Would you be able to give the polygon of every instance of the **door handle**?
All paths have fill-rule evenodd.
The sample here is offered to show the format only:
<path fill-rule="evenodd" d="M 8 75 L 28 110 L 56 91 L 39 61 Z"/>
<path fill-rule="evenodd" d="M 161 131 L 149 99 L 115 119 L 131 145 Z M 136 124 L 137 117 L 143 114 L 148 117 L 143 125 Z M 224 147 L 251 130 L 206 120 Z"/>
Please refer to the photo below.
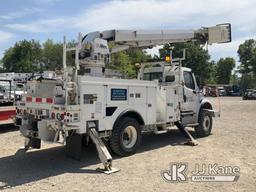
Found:
<path fill-rule="evenodd" d="M 184 102 L 186 102 L 187 98 L 185 94 L 184 93 L 183 98 Z"/>

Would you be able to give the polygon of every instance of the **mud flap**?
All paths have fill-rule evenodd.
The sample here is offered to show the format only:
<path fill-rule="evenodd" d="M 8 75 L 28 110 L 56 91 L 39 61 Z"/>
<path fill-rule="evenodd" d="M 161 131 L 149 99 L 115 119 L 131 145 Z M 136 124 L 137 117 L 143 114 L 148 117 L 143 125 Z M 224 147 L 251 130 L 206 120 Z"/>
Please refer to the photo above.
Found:
<path fill-rule="evenodd" d="M 67 156 L 80 161 L 81 160 L 82 146 L 82 135 L 78 134 L 72 134 L 72 135 L 67 137 L 66 142 L 66 154 Z"/>
<path fill-rule="evenodd" d="M 41 147 L 41 139 L 35 138 L 30 138 L 29 142 L 29 146 L 36 149 L 40 149 Z"/>
<path fill-rule="evenodd" d="M 28 151 L 31 146 L 31 148 L 40 149 L 41 147 L 41 139 L 35 138 L 31 138 L 25 137 L 25 139 L 24 146 L 20 147 L 20 150 L 24 150 L 25 152 Z"/>

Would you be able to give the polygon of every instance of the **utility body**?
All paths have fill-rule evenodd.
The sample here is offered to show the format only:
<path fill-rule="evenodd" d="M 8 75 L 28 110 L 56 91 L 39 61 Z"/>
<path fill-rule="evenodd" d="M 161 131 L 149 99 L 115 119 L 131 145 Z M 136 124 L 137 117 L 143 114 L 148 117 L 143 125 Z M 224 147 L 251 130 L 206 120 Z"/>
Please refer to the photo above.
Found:
<path fill-rule="evenodd" d="M 212 128 L 212 117 L 217 114 L 213 109 L 211 103 L 202 97 L 194 76 L 190 69 L 180 66 L 185 57 L 171 60 L 171 62 L 157 62 L 140 64 L 138 79 L 120 79 L 104 77 L 105 66 L 109 63 L 111 53 L 120 51 L 135 47 L 146 48 L 167 43 L 195 41 L 202 44 L 223 43 L 231 41 L 231 24 L 223 24 L 212 27 L 204 28 L 197 30 L 138 31 L 114 30 L 90 33 L 84 36 L 79 35 L 77 47 L 73 48 L 67 48 L 64 38 L 63 63 L 64 75 L 58 78 L 31 80 L 27 82 L 27 93 L 17 107 L 17 123 L 22 134 L 25 138 L 25 149 L 34 148 L 40 148 L 41 140 L 51 142 L 62 142 L 66 144 L 68 153 L 78 155 L 84 137 L 87 143 L 91 138 L 96 145 L 101 159 L 104 165 L 105 171 L 111 172 L 111 157 L 103 141 L 107 141 L 113 152 L 122 156 L 126 156 L 135 153 L 140 143 L 141 137 L 144 132 L 164 133 L 177 126 L 189 139 L 194 138 L 183 128 L 188 126 L 193 127 L 199 136 L 208 136 Z M 76 65 L 70 74 L 66 64 L 66 51 L 75 51 L 75 61 Z M 84 68 L 84 75 L 78 75 L 79 68 Z M 109 48 L 109 42 L 113 42 L 114 46 Z"/>

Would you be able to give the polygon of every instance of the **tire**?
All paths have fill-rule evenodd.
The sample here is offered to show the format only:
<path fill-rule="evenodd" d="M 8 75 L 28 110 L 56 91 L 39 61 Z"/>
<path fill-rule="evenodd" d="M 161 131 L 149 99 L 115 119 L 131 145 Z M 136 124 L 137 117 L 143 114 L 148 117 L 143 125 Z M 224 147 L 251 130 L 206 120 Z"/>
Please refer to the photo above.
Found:
<path fill-rule="evenodd" d="M 128 117 L 124 117 L 114 126 L 110 140 L 110 146 L 114 153 L 121 156 L 127 156 L 131 155 L 135 153 L 140 144 L 141 138 L 141 129 L 140 125 L 135 119 Z"/>
<path fill-rule="evenodd" d="M 200 109 L 199 116 L 199 125 L 195 127 L 195 131 L 198 136 L 201 137 L 205 137 L 210 135 L 211 134 L 212 126 L 212 116 L 206 111 L 202 109 Z"/>

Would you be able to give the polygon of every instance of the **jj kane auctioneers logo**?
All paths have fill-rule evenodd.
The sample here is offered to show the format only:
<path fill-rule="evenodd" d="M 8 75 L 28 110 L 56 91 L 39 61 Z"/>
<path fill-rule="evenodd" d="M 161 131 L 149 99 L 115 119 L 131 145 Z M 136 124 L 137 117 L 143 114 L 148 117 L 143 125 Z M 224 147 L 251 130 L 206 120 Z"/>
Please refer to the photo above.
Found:
<path fill-rule="evenodd" d="M 170 169 L 161 171 L 161 175 L 163 179 L 167 182 L 188 182 L 190 177 L 190 181 L 197 182 L 234 182 L 238 180 L 239 179 L 240 169 L 238 166 L 221 166 L 217 164 L 195 164 L 194 170 L 190 172 L 189 176 L 188 173 L 188 163 L 181 162 L 179 163 L 171 163 L 170 165 Z"/>

